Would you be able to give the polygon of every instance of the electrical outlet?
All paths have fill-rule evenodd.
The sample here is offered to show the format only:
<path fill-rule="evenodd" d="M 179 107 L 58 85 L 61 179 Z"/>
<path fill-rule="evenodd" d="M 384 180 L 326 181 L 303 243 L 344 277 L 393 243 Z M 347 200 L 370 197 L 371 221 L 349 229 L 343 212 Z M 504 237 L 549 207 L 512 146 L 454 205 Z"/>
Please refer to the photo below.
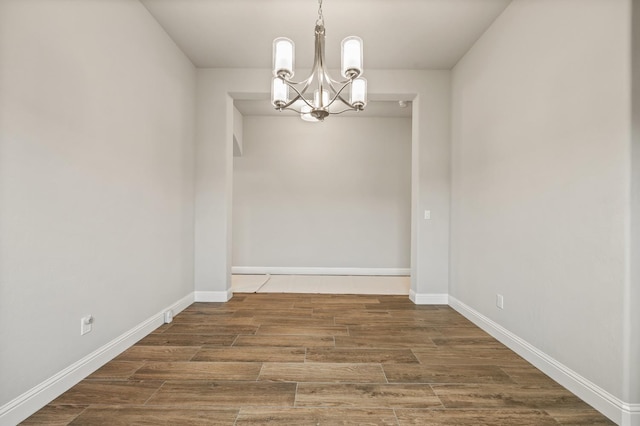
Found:
<path fill-rule="evenodd" d="M 81 335 L 84 335 L 92 331 L 92 327 L 94 320 L 93 316 L 92 315 L 88 315 L 86 316 L 81 318 Z"/>
<path fill-rule="evenodd" d="M 497 294 L 496 297 L 496 305 L 499 309 L 503 309 L 504 307 L 504 300 L 503 295 L 499 294 Z"/>

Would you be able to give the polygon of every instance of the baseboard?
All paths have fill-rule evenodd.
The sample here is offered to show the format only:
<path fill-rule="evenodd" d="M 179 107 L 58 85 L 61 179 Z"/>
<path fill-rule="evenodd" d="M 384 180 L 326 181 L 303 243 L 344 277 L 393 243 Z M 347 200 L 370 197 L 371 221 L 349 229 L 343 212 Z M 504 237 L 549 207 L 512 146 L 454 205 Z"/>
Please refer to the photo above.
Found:
<path fill-rule="evenodd" d="M 479 327 L 491 335 L 528 361 L 553 379 L 572 392 L 613 421 L 622 426 L 640 426 L 640 404 L 628 404 L 598 386 L 548 355 L 521 338 L 452 296 L 449 296 L 449 305 Z"/>
<path fill-rule="evenodd" d="M 171 309 L 176 315 L 194 302 L 194 294 L 191 293 L 136 326 L 63 370 L 6 404 L 0 408 L 0 425 L 9 425 L 18 424 L 111 360 L 164 323 L 164 312 Z"/>
<path fill-rule="evenodd" d="M 449 301 L 449 298 L 448 294 L 423 294 L 417 293 L 411 288 L 409 295 L 410 300 L 414 302 L 417 305 L 447 305 Z"/>
<path fill-rule="evenodd" d="M 623 408 L 622 417 L 622 421 L 620 424 L 623 426 L 640 426 L 640 404 L 628 404 Z"/>
<path fill-rule="evenodd" d="M 354 268 L 300 267 L 264 267 L 242 266 L 236 266 L 232 267 L 232 274 L 264 275 L 268 274 L 275 275 L 317 275 L 376 276 L 406 276 L 410 275 L 410 268 Z"/>
<path fill-rule="evenodd" d="M 224 291 L 195 291 L 195 302 L 227 302 L 232 298 L 233 294 L 232 290 L 230 289 Z"/>

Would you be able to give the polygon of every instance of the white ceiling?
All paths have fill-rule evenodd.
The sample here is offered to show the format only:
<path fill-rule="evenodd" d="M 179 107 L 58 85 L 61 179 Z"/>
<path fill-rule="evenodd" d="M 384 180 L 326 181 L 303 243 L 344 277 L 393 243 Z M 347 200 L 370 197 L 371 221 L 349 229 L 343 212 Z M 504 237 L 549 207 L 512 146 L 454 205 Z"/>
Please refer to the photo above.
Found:
<path fill-rule="evenodd" d="M 345 36 L 358 35 L 364 40 L 364 77 L 367 69 L 451 69 L 512 0 L 323 0 L 323 9 L 326 31 L 326 57 L 329 68 L 337 69 L 340 65 L 340 42 Z M 141 0 L 148 10 L 198 68 L 272 68 L 272 40 L 283 35 L 293 40 L 296 46 L 296 68 L 308 68 L 312 67 L 314 29 L 318 7 L 318 0 Z M 400 109 L 395 102 L 370 101 L 361 116 L 411 116 L 411 108 Z M 279 115 L 266 99 L 236 101 L 236 106 L 243 115 Z"/>
<path fill-rule="evenodd" d="M 345 36 L 358 35 L 364 40 L 364 66 L 373 69 L 451 69 L 510 2 L 510 0 L 323 0 L 323 8 L 326 30 L 326 55 L 329 68 L 340 68 L 340 42 Z M 296 43 L 296 67 L 310 68 L 312 64 L 314 28 L 318 5 L 317 0 L 140 0 L 197 67 L 206 68 L 271 68 L 272 40 L 280 36 L 290 37 Z"/>

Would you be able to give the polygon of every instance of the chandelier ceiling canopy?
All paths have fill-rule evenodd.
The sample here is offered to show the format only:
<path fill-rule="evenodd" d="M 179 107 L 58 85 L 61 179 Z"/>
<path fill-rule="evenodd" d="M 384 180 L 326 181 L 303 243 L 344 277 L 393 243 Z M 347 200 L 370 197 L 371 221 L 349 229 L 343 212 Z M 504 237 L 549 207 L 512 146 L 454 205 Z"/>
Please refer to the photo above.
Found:
<path fill-rule="evenodd" d="M 293 81 L 294 69 L 295 48 L 292 40 L 282 37 L 276 38 L 273 43 L 273 60 L 272 105 L 278 110 L 292 110 L 298 112 L 303 120 L 310 121 L 323 121 L 329 114 L 340 114 L 347 111 L 360 111 L 364 109 L 367 103 L 367 81 L 362 77 L 363 69 L 363 44 L 361 38 L 354 36 L 347 37 L 342 41 L 341 70 L 342 80 L 335 80 L 331 78 L 326 68 L 325 57 L 325 29 L 322 11 L 322 0 L 319 0 L 318 16 L 315 26 L 315 49 L 313 66 L 310 74 L 306 79 L 299 81 Z"/>

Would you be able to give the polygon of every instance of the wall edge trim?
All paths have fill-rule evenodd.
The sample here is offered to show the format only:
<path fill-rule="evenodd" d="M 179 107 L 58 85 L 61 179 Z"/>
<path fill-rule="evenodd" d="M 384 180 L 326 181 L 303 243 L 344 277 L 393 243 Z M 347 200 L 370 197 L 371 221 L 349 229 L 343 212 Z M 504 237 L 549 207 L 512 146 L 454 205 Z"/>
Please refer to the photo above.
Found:
<path fill-rule="evenodd" d="M 176 315 L 194 302 L 194 293 L 192 292 L 127 331 L 34 387 L 0 407 L 0 424 L 17 424 L 24 420 L 105 364 L 130 347 L 142 338 L 146 336 L 164 323 L 164 312 L 171 309 Z"/>
<path fill-rule="evenodd" d="M 449 305 L 449 294 L 433 294 L 417 293 L 411 288 L 409 295 L 410 300 L 414 302 L 414 304 L 419 305 Z"/>
<path fill-rule="evenodd" d="M 231 289 L 224 291 L 194 291 L 194 302 L 227 302 L 233 297 L 233 293 Z"/>

